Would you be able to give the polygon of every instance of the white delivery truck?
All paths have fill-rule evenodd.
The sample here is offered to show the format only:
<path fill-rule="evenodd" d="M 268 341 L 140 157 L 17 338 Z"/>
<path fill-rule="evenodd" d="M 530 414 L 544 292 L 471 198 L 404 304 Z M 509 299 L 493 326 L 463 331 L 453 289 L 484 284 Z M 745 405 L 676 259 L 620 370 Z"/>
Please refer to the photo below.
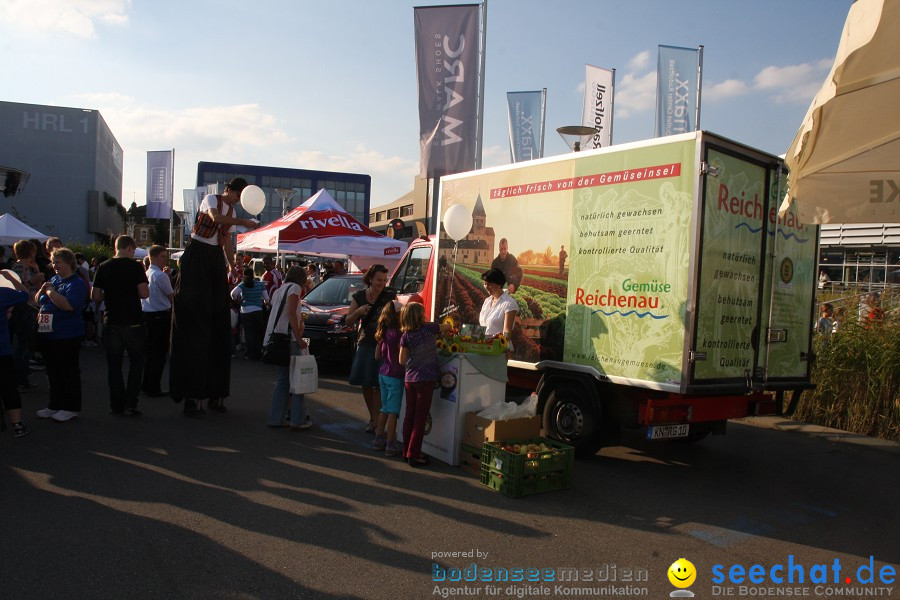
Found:
<path fill-rule="evenodd" d="M 463 323 L 476 323 L 486 294 L 479 275 L 493 265 L 502 265 L 520 309 L 508 362 L 511 384 L 538 392 L 544 430 L 549 436 L 575 445 L 580 454 L 593 453 L 621 427 L 644 428 L 649 439 L 700 438 L 710 433 L 723 433 L 728 419 L 756 415 L 790 413 L 803 390 L 810 388 L 811 350 L 818 229 L 800 222 L 793 210 L 779 218 L 778 208 L 787 177 L 781 159 L 707 132 L 697 132 L 452 175 L 441 179 L 439 215 L 461 204 L 473 218 L 467 235 L 453 241 L 441 224 L 439 235 L 414 241 L 390 280 L 403 301 L 421 301 L 434 321 L 452 315 Z M 784 408 L 785 391 L 794 391 L 790 407 Z"/>

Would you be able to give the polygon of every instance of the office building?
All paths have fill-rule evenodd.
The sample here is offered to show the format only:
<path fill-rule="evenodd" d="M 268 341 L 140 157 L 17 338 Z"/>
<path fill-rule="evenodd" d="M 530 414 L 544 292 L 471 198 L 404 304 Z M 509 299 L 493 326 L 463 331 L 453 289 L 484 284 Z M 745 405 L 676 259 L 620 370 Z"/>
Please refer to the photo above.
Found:
<path fill-rule="evenodd" d="M 26 189 L 13 197 L 0 197 L 0 213 L 9 213 L 41 232 L 59 237 L 66 243 L 89 243 L 107 240 L 125 231 L 126 211 L 122 204 L 123 153 L 121 146 L 97 110 L 5 102 L 0 103 L 0 165 L 28 172 L 30 176 Z"/>
<path fill-rule="evenodd" d="M 288 168 L 209 162 L 199 162 L 196 187 L 221 192 L 228 181 L 235 177 L 243 177 L 249 184 L 259 186 L 266 193 L 266 206 L 258 218 L 262 224 L 267 224 L 280 217 L 283 210 L 288 211 L 303 203 L 323 187 L 349 213 L 362 223 L 368 224 L 371 186 L 370 175 Z"/>

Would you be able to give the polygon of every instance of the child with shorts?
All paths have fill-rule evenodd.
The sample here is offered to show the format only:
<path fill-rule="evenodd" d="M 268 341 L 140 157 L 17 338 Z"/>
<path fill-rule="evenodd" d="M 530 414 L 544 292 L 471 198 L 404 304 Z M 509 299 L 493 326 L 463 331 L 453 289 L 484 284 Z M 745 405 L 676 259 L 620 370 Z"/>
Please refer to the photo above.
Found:
<path fill-rule="evenodd" d="M 379 374 L 379 381 L 382 403 L 376 426 L 373 449 L 377 451 L 384 450 L 386 456 L 398 456 L 402 451 L 402 446 L 397 442 L 396 435 L 397 423 L 404 392 L 404 368 L 399 359 L 401 334 L 399 313 L 393 301 L 387 303 L 381 311 L 376 327 L 375 338 L 377 342 L 374 359 L 380 361 Z"/>

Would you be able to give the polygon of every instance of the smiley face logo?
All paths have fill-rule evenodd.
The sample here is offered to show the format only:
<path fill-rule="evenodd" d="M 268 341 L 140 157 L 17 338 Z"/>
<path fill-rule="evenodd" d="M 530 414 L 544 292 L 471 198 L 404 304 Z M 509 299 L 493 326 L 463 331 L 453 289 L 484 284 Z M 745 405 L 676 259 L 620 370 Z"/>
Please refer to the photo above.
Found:
<path fill-rule="evenodd" d="M 669 567 L 667 574 L 670 582 L 674 587 L 681 588 L 686 588 L 692 585 L 696 578 L 696 570 L 693 564 L 684 558 L 680 558 Z"/>

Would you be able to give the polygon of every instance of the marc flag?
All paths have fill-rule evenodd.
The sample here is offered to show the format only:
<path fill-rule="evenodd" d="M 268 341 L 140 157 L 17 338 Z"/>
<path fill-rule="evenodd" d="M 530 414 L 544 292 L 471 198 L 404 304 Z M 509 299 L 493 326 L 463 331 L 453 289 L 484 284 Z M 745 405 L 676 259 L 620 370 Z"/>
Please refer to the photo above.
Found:
<path fill-rule="evenodd" d="M 608 70 L 586 64 L 585 93 L 582 125 L 598 128 L 598 132 L 585 145 L 585 149 L 593 149 L 610 146 L 612 142 L 612 131 L 614 88 L 614 70 Z"/>
<path fill-rule="evenodd" d="M 543 153 L 544 91 L 507 92 L 510 145 L 511 159 L 513 163 L 542 157 Z"/>
<path fill-rule="evenodd" d="M 147 218 L 171 220 L 173 196 L 173 165 L 174 151 L 147 151 L 147 185 L 146 192 Z"/>
<path fill-rule="evenodd" d="M 700 67 L 701 53 L 700 49 L 660 45 L 658 59 L 657 90 L 657 109 L 655 137 L 667 136 L 697 130 L 697 115 L 699 104 L 700 82 Z"/>
<path fill-rule="evenodd" d="M 475 169 L 478 107 L 479 25 L 479 4 L 446 6 L 416 7 L 414 11 L 420 124 L 420 169 L 422 177 L 433 177 Z"/>

